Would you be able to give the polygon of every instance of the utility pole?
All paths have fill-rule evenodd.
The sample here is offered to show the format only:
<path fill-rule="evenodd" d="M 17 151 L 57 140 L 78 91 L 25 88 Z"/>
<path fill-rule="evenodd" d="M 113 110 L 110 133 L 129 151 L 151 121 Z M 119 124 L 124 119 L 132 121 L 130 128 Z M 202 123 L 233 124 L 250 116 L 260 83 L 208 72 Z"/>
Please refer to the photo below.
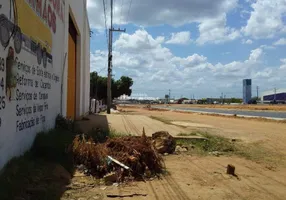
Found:
<path fill-rule="evenodd" d="M 169 102 L 170 104 L 171 94 L 171 90 L 169 88 Z"/>
<path fill-rule="evenodd" d="M 111 104 L 112 97 L 111 90 L 111 86 L 112 68 L 112 48 L 113 32 L 125 32 L 126 30 L 127 29 L 121 30 L 120 28 L 116 29 L 113 28 L 113 0 L 111 0 L 111 26 L 109 30 L 109 36 L 108 53 L 108 71 L 107 88 L 107 114 L 110 114 Z"/>

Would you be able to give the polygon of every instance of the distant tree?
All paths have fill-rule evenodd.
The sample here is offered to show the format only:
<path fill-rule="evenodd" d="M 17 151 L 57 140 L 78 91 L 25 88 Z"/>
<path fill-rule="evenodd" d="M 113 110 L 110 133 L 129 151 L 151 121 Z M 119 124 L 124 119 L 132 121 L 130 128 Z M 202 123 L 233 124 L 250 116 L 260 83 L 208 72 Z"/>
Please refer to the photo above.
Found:
<path fill-rule="evenodd" d="M 97 99 L 106 99 L 107 97 L 107 77 L 104 77 L 98 76 L 96 72 L 92 72 L 91 74 L 90 72 L 90 96 Z M 133 79 L 127 76 L 122 76 L 119 80 L 115 81 L 113 78 L 111 81 L 112 98 L 116 98 L 124 94 L 130 96 L 132 92 L 132 90 L 130 89 L 133 84 Z"/>
<path fill-rule="evenodd" d="M 242 99 L 236 98 L 231 98 L 229 99 L 225 99 L 225 101 L 224 102 L 229 104 L 232 103 L 242 103 Z"/>
<path fill-rule="evenodd" d="M 132 90 L 130 89 L 133 84 L 133 82 L 132 78 L 131 78 L 127 76 L 121 76 L 121 78 L 115 82 L 116 89 L 115 87 L 113 91 L 114 92 L 114 96 L 115 98 L 118 97 L 123 94 L 130 96 L 132 92 Z"/>
<path fill-rule="evenodd" d="M 98 76 L 97 72 L 91 72 L 90 75 L 90 96 L 96 98 L 96 87 Z"/>
<path fill-rule="evenodd" d="M 178 100 L 178 104 L 183 104 L 181 103 L 185 100 L 188 100 L 188 98 L 181 98 Z"/>

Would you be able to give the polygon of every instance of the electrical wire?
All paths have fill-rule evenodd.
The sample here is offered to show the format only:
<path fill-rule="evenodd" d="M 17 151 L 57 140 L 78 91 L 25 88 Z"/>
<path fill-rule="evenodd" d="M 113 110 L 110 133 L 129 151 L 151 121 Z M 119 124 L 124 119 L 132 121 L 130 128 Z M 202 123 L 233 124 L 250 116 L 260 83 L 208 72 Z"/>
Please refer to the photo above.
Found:
<path fill-rule="evenodd" d="M 106 37 L 107 47 L 109 46 L 108 38 L 107 25 L 106 9 L 106 7 L 105 0 L 103 0 L 103 4 L 104 14 L 105 28 L 105 33 Z"/>
<path fill-rule="evenodd" d="M 127 18 L 126 22 L 128 23 L 130 13 L 132 2 L 132 0 L 130 0 L 130 2 L 128 12 Z"/>
<path fill-rule="evenodd" d="M 122 0 L 121 3 L 120 16 L 119 20 L 119 24 L 123 23 L 122 22 L 123 15 L 122 17 L 123 4 L 124 0 Z"/>

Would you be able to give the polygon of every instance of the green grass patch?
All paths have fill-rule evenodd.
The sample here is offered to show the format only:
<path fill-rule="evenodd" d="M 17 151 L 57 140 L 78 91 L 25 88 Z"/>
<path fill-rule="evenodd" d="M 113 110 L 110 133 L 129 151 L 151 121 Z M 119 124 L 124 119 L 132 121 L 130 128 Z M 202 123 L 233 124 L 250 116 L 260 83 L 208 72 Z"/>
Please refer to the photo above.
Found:
<path fill-rule="evenodd" d="M 175 124 L 172 124 L 170 120 L 165 119 L 161 117 L 155 116 L 149 116 L 150 118 L 164 123 L 166 124 L 173 125 Z"/>
<path fill-rule="evenodd" d="M 192 149 L 192 152 L 201 155 L 209 155 L 214 152 L 219 152 L 219 154 L 231 156 L 229 155 L 236 155 L 256 162 L 260 162 L 271 165 L 275 165 L 279 164 L 284 163 L 285 157 L 280 153 L 271 151 L 270 149 L 266 149 L 261 143 L 245 144 L 238 140 L 233 141 L 227 138 L 207 133 L 200 132 L 199 135 L 207 139 L 176 139 L 177 145 L 185 146 L 189 148 L 187 149 Z M 180 134 L 183 136 L 188 136 L 188 134 Z M 192 135 L 197 132 L 192 132 L 194 133 L 189 133 Z"/>
<path fill-rule="evenodd" d="M 149 116 L 150 118 L 161 122 L 165 124 L 172 125 L 184 128 L 187 128 L 187 126 L 180 125 L 172 123 L 173 122 L 175 121 L 171 120 L 168 120 L 162 117 L 154 116 Z"/>
<path fill-rule="evenodd" d="M 206 133 L 205 132 L 197 131 L 192 131 L 194 132 L 186 133 L 180 133 L 176 136 L 202 136 Z"/>
<path fill-rule="evenodd" d="M 101 143 L 105 142 L 108 138 L 121 137 L 127 136 L 131 136 L 131 134 L 119 132 L 113 129 L 108 130 L 108 131 L 97 128 L 94 128 L 88 132 L 87 135 L 91 137 L 95 142 Z"/>
<path fill-rule="evenodd" d="M 110 138 L 121 137 L 128 136 L 132 136 L 132 134 L 123 132 L 119 132 L 113 129 L 112 128 L 109 132 L 109 136 Z"/>
<path fill-rule="evenodd" d="M 177 142 L 178 145 L 193 145 L 196 152 L 202 154 L 207 154 L 210 152 L 219 151 L 217 152 L 228 153 L 233 153 L 236 149 L 235 144 L 230 141 L 230 140 L 223 137 L 217 136 L 212 135 L 207 133 L 199 133 L 199 135 L 205 138 L 206 139 L 191 139 L 193 140 L 185 139 L 178 139 Z M 198 135 L 198 133 L 194 132 L 189 134 L 181 134 L 182 136 L 197 135 Z"/>

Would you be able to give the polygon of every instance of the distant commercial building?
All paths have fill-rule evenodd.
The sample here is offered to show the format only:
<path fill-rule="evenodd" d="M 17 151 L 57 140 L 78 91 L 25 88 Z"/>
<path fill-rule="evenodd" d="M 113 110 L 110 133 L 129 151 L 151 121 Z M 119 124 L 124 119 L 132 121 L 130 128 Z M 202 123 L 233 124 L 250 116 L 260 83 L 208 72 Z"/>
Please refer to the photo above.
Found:
<path fill-rule="evenodd" d="M 244 79 L 243 82 L 243 103 L 246 104 L 251 100 L 252 94 L 252 86 L 251 88 L 252 82 L 251 84 L 252 80 L 250 79 Z"/>
<path fill-rule="evenodd" d="M 272 90 L 263 92 L 261 96 L 261 99 L 263 103 L 275 103 L 273 102 L 282 103 L 286 103 L 286 89 L 278 89 L 274 90 L 274 89 Z"/>

